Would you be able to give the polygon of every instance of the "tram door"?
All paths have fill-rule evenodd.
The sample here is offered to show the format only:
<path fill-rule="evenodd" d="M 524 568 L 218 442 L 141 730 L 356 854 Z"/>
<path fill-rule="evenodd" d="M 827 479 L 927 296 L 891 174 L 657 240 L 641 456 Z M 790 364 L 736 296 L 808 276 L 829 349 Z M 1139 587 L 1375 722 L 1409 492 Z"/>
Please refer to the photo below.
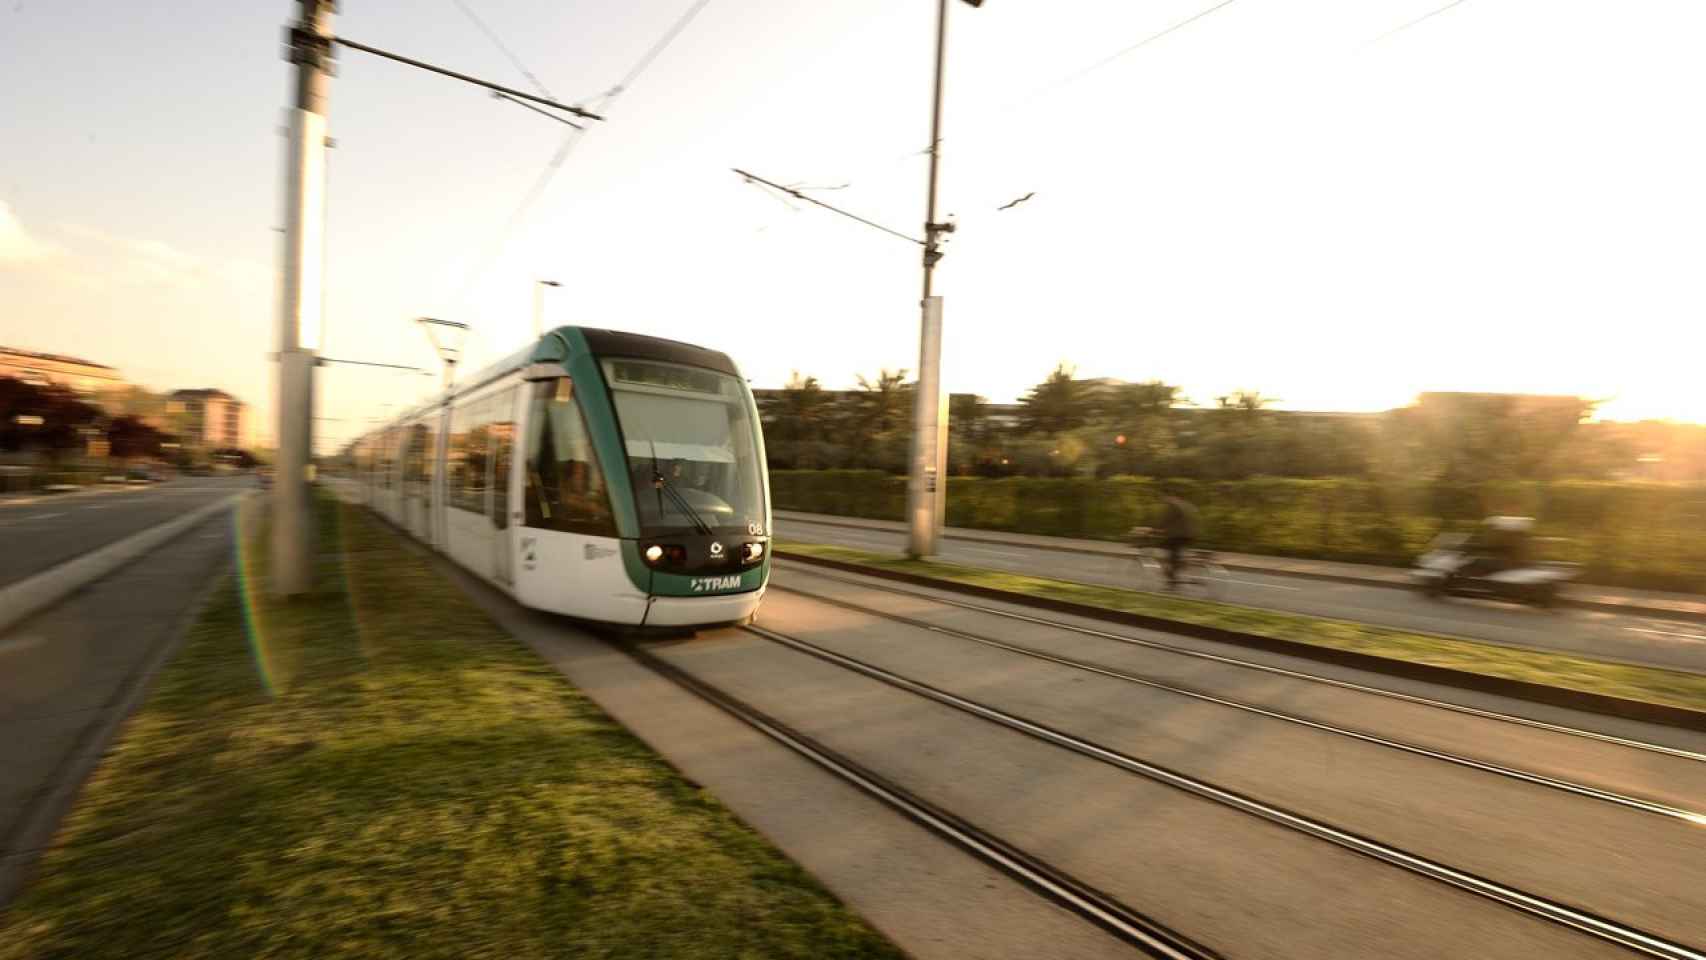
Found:
<path fill-rule="evenodd" d="M 491 539 L 495 576 L 500 583 L 513 584 L 512 510 L 510 489 L 516 433 L 516 389 L 512 387 L 503 391 L 492 401 L 496 409 L 490 428 L 492 475 L 490 486 L 492 493 L 491 523 L 495 529 Z"/>

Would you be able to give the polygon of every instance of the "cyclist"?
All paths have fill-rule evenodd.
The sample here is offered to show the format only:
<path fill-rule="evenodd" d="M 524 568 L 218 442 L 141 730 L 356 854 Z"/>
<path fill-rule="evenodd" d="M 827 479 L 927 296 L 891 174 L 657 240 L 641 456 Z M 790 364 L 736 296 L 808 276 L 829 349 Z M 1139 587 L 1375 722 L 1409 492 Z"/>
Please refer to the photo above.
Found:
<path fill-rule="evenodd" d="M 1166 573 L 1169 587 L 1177 587 L 1186 550 L 1196 538 L 1198 531 L 1197 511 L 1191 504 L 1175 494 L 1169 493 L 1164 496 L 1158 528 L 1166 554 Z"/>

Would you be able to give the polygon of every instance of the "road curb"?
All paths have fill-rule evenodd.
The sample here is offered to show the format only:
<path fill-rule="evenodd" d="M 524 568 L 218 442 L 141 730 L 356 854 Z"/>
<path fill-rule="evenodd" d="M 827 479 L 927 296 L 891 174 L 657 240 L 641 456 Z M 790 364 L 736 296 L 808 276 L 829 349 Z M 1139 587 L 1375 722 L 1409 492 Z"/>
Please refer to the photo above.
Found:
<path fill-rule="evenodd" d="M 871 567 L 861 564 L 776 550 L 772 555 L 776 558 L 939 590 L 1210 641 L 1219 642 L 1412 680 L 1437 684 L 1541 704 L 1706 733 L 1706 712 L 1519 680 L 1497 677 L 1228 629 L 945 580 L 921 575 Z"/>
<path fill-rule="evenodd" d="M 104 577 L 166 543 L 217 512 L 231 508 L 250 493 L 242 491 L 177 518 L 139 532 L 97 550 L 72 559 L 13 584 L 0 589 L 0 633 L 8 630 L 20 622 L 52 606 L 83 587 Z"/>
<path fill-rule="evenodd" d="M 1217 562 L 1229 571 L 1401 590 L 1412 589 L 1409 584 L 1378 577 L 1291 569 L 1230 561 L 1217 557 Z M 1631 603 L 1609 602 L 1572 598 L 1567 593 L 1556 600 L 1559 606 L 1613 613 L 1706 623 L 1706 611 L 1689 611 Z M 965 543 L 1005 546 L 1097 557 L 1127 558 L 1131 551 L 1117 547 L 1112 540 L 1107 550 L 1003 538 L 999 536 L 970 536 L 944 533 L 944 539 Z M 797 517 L 795 522 L 869 532 L 900 533 L 905 531 L 837 518 L 828 520 Z M 789 519 L 784 512 L 778 515 L 784 522 Z"/>

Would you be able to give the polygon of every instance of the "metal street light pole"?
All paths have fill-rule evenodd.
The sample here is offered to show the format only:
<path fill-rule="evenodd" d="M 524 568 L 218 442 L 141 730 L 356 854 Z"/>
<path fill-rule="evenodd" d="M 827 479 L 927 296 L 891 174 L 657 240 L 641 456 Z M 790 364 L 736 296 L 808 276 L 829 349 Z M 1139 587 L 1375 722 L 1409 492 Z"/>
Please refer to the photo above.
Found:
<path fill-rule="evenodd" d="M 277 481 L 272 497 L 273 518 L 270 591 L 279 596 L 301 595 L 312 588 L 312 532 L 309 483 L 312 443 L 313 376 L 323 310 L 326 112 L 329 93 L 334 0 L 301 0 L 301 17 L 289 32 L 288 58 L 296 67 L 295 105 L 291 113 L 284 279 L 278 348 Z"/>
<path fill-rule="evenodd" d="M 537 340 L 542 334 L 543 302 L 543 291 L 545 287 L 560 287 L 561 285 L 558 281 L 550 280 L 536 280 L 534 288 L 534 336 Z"/>

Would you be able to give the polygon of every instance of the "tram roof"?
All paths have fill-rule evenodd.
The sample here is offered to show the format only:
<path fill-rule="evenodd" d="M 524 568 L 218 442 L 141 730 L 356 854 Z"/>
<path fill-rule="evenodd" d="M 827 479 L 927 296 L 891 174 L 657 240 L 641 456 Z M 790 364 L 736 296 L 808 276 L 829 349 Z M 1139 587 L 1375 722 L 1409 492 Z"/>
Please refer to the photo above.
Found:
<path fill-rule="evenodd" d="M 698 366 L 737 376 L 738 370 L 726 354 L 679 341 L 630 332 L 577 326 L 555 328 L 516 351 L 482 368 L 450 388 L 422 401 L 383 424 L 351 440 L 345 447 L 346 451 L 368 437 L 413 420 L 516 370 L 534 363 L 559 361 L 567 358 L 575 332 L 595 356 L 629 356 Z"/>

